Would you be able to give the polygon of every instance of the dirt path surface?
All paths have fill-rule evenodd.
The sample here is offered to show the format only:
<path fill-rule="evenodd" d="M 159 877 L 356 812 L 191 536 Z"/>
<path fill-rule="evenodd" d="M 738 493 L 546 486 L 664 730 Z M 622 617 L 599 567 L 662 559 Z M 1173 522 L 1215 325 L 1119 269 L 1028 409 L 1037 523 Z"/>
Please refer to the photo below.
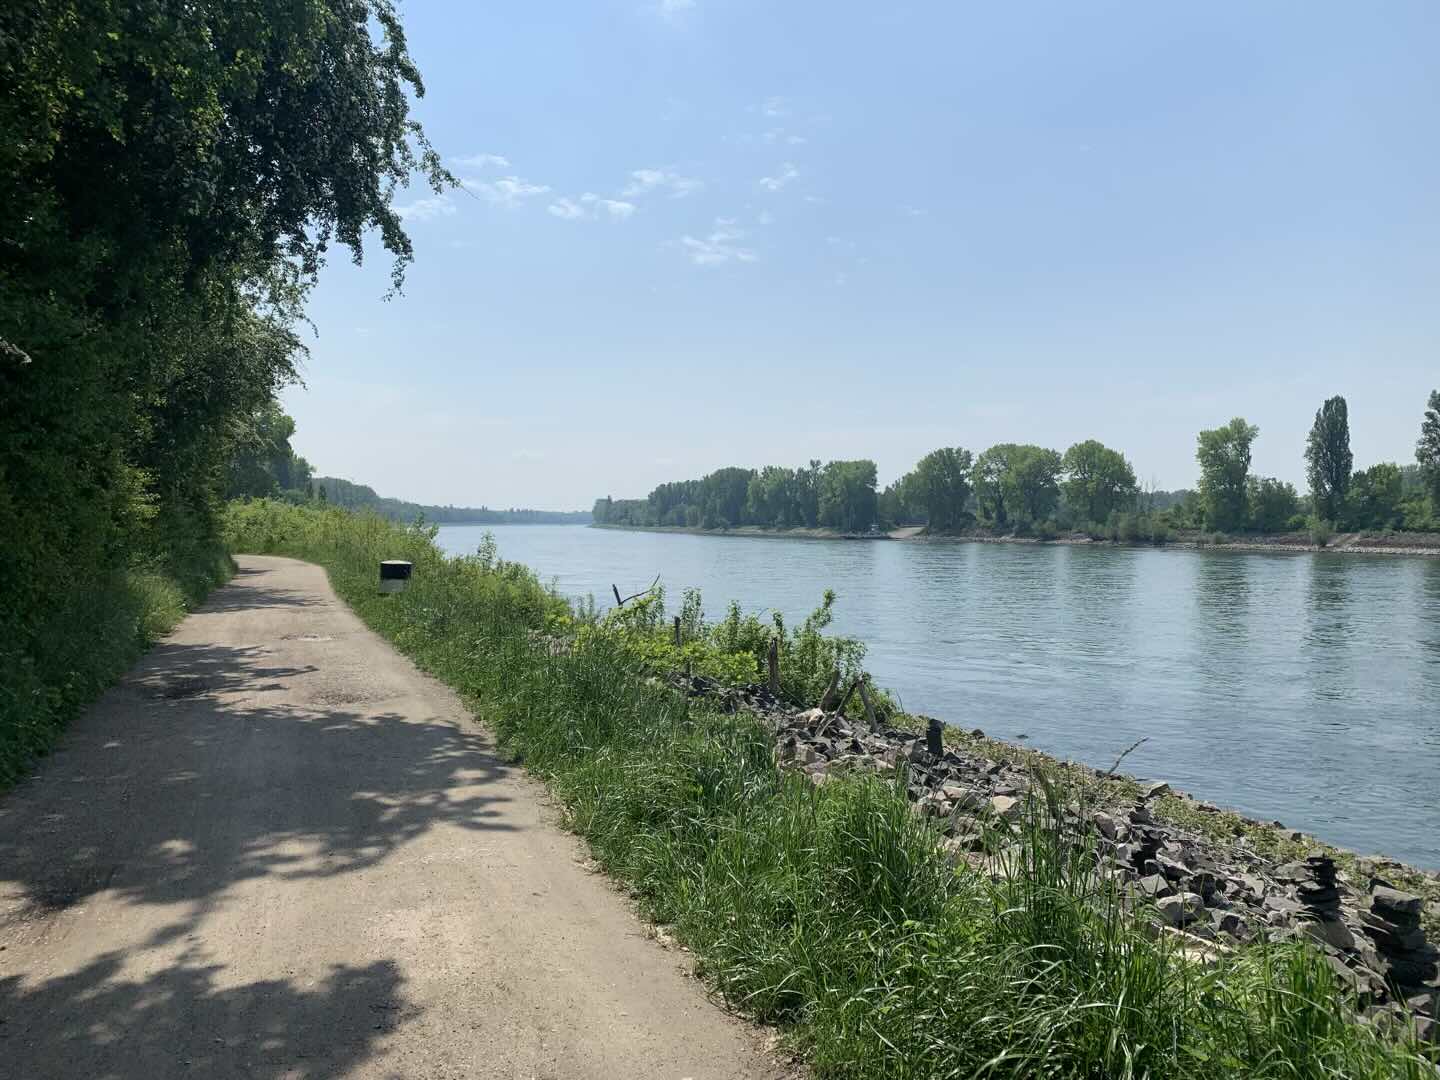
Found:
<path fill-rule="evenodd" d="M 242 556 L 240 572 L 76 723 L 36 776 L 0 800 L 0 1076 L 19 1078 L 446 1078 L 743 1078 L 779 1076 L 752 1029 L 724 1015 L 681 970 L 682 955 L 658 947 L 603 878 L 585 871 L 578 842 L 557 829 L 538 786 L 501 761 L 455 697 L 372 634 L 333 594 L 320 568 L 285 559 Z"/>

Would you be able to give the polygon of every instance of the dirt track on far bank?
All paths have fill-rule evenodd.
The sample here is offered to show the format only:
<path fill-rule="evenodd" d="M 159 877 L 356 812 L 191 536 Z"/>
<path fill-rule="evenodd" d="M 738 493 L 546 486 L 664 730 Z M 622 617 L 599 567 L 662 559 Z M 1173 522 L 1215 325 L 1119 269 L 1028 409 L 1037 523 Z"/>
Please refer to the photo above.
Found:
<path fill-rule="evenodd" d="M 721 1013 L 680 969 L 684 955 L 657 946 L 605 880 L 583 868 L 578 842 L 552 825 L 541 788 L 501 760 L 454 695 L 399 656 L 337 600 L 319 568 L 279 558 L 241 557 L 241 572 L 79 720 L 36 775 L 0 801 L 0 1073 L 19 1078 L 430 1078 L 745 1078 L 781 1076 L 753 1029 Z"/>

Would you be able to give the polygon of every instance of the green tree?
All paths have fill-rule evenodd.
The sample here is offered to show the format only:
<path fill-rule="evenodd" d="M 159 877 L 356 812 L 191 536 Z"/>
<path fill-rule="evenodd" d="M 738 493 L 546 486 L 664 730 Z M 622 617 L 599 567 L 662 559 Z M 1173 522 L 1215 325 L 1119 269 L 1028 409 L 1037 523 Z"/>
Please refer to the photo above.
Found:
<path fill-rule="evenodd" d="M 313 471 L 309 463 L 295 453 L 290 444 L 295 428 L 294 420 L 283 412 L 275 402 L 271 401 L 261 407 L 252 418 L 240 425 L 240 432 L 235 436 L 225 496 L 232 498 L 242 496 L 261 497 L 274 496 L 286 491 L 308 489 Z"/>
<path fill-rule="evenodd" d="M 1249 520 L 1255 529 L 1266 533 L 1283 532 L 1293 527 L 1292 520 L 1298 515 L 1300 507 L 1299 495 L 1292 484 L 1271 477 L 1261 478 L 1250 477 L 1248 488 Z"/>
<path fill-rule="evenodd" d="M 701 521 L 704 528 L 729 528 L 743 524 L 743 516 L 753 470 L 736 467 L 728 467 L 717 470 L 702 479 L 703 495 L 701 501 Z"/>
<path fill-rule="evenodd" d="M 1114 511 L 1132 508 L 1139 492 L 1134 470 L 1122 454 L 1092 439 L 1070 446 L 1061 461 L 1065 476 L 1063 491 L 1067 502 L 1075 513 L 1084 515 L 1084 521 L 1100 524 L 1106 523 Z"/>
<path fill-rule="evenodd" d="M 1009 502 L 1011 492 L 1007 483 L 1012 455 L 1019 447 L 1015 444 L 996 444 L 977 456 L 971 469 L 971 481 L 978 508 L 983 519 L 996 527 L 1003 528 L 1009 524 L 1012 507 Z"/>
<path fill-rule="evenodd" d="M 959 448 L 940 448 L 925 455 L 901 481 L 902 500 L 906 506 L 914 507 L 924 514 L 929 528 L 936 531 L 952 530 L 959 527 L 968 516 L 967 506 L 970 495 L 970 472 L 974 464 L 970 451 Z"/>
<path fill-rule="evenodd" d="M 32 0 L 0 6 L 0 484 L 0 530 L 9 554 L 0 572 L 0 702 L 23 713 L 15 725 L 40 732 L 94 687 L 94 644 L 124 636 L 125 576 L 132 566 L 195 565 L 217 545 L 216 513 L 236 446 L 247 438 L 247 424 L 294 374 L 302 346 L 293 328 L 326 253 L 338 243 L 359 260 L 365 235 L 378 234 L 398 286 L 412 253 L 392 196 L 417 168 L 438 190 L 451 180 L 409 111 L 423 88 L 389 0 L 256 0 L 252 3 L 85 0 Z"/>
<path fill-rule="evenodd" d="M 795 482 L 795 493 L 800 521 L 805 527 L 814 528 L 819 524 L 819 509 L 821 462 L 812 458 L 807 466 L 796 469 Z"/>
<path fill-rule="evenodd" d="M 1428 489 L 1434 514 L 1440 517 L 1440 390 L 1431 392 L 1421 427 L 1421 432 L 1416 449 L 1416 457 L 1424 483 Z"/>
<path fill-rule="evenodd" d="M 1385 530 L 1399 528 L 1404 524 L 1402 472 L 1399 464 L 1383 463 L 1355 473 L 1350 487 L 1349 500 L 1345 515 L 1346 524 L 1351 528 Z"/>
<path fill-rule="evenodd" d="M 1057 451 L 1032 445 L 1019 445 L 1012 450 L 1004 483 L 1008 489 L 1010 503 L 1017 508 L 1019 520 L 1028 523 L 1038 523 L 1047 520 L 1058 505 L 1060 494 L 1058 479 L 1062 469 L 1062 457 Z"/>
<path fill-rule="evenodd" d="M 1328 398 L 1317 411 L 1308 439 L 1305 453 L 1308 479 L 1315 513 L 1325 521 L 1336 522 L 1344 506 L 1353 464 L 1348 423 L 1348 407 L 1344 396 Z"/>
<path fill-rule="evenodd" d="M 1221 427 L 1200 432 L 1197 441 L 1197 459 L 1200 469 L 1199 494 L 1203 516 L 1208 527 L 1229 531 L 1243 530 L 1247 526 L 1248 510 L 1248 483 L 1252 445 L 1259 432 L 1259 428 L 1238 417 Z"/>
<path fill-rule="evenodd" d="M 869 460 L 830 461 L 821 469 L 819 497 L 819 524 L 846 532 L 860 532 L 869 530 L 876 520 L 877 508 L 877 473 L 875 463 Z"/>
<path fill-rule="evenodd" d="M 748 484 L 745 514 L 748 523 L 779 528 L 791 528 L 800 524 L 799 504 L 796 495 L 795 469 L 767 465 L 753 476 Z"/>

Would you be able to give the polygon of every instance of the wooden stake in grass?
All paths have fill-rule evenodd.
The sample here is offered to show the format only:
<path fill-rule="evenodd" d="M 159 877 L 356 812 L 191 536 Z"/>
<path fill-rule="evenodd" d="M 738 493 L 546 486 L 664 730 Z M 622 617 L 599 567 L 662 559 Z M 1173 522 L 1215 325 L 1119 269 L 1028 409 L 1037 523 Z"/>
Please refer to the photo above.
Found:
<path fill-rule="evenodd" d="M 681 648 L 682 642 L 681 623 L 681 619 L 678 615 L 673 618 L 673 634 L 674 644 L 677 649 Z"/>
<path fill-rule="evenodd" d="M 820 701 L 819 708 L 826 712 L 831 711 L 834 707 L 839 689 L 841 674 L 838 668 L 833 670 L 827 688 Z"/>
<path fill-rule="evenodd" d="M 779 642 L 777 637 L 771 637 L 768 653 L 768 680 L 770 693 L 778 698 L 781 688 L 779 662 Z"/>
<path fill-rule="evenodd" d="M 875 732 L 878 727 L 876 714 L 867 690 L 867 678 L 862 676 L 859 681 L 858 688 L 870 731 Z"/>
<path fill-rule="evenodd" d="M 938 758 L 943 755 L 943 722 L 936 718 L 929 718 L 927 730 L 927 751 L 933 756 Z"/>

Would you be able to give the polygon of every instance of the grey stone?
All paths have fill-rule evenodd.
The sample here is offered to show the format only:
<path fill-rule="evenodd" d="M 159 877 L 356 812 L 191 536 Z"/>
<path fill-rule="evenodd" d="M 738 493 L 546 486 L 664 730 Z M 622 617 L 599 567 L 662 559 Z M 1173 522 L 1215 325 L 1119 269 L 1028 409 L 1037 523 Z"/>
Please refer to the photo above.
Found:
<path fill-rule="evenodd" d="M 1178 882 L 1186 880 L 1191 876 L 1189 868 L 1183 863 L 1162 854 L 1156 856 L 1156 862 L 1162 874 L 1172 882 Z"/>
<path fill-rule="evenodd" d="M 1202 898 L 1194 893 L 1185 892 L 1158 898 L 1156 902 L 1156 908 L 1169 925 L 1177 927 L 1184 926 L 1202 917 L 1205 910 Z"/>
<path fill-rule="evenodd" d="M 1440 1044 L 1440 1022 L 1431 1017 L 1417 1016 L 1414 1020 L 1417 1038 L 1422 1043 L 1433 1043 Z"/>
<path fill-rule="evenodd" d="M 1093 820 L 1100 834 L 1112 841 L 1123 842 L 1128 839 L 1130 830 L 1128 826 L 1111 815 L 1106 813 L 1096 813 Z"/>
<path fill-rule="evenodd" d="M 1288 918 L 1299 914 L 1303 909 L 1299 903 L 1291 898 L 1276 894 L 1272 894 L 1264 899 L 1263 906 L 1266 910 Z"/>
<path fill-rule="evenodd" d="M 996 815 L 1008 820 L 1014 820 L 1020 816 L 1021 808 L 1019 799 L 1009 795 L 996 795 L 989 800 L 991 809 Z"/>
<path fill-rule="evenodd" d="M 1236 938 L 1240 938 L 1248 930 L 1244 921 L 1236 912 L 1216 910 L 1211 912 L 1212 923 L 1217 930 Z"/>
<path fill-rule="evenodd" d="M 1418 918 L 1422 911 L 1423 898 L 1382 885 L 1375 888 L 1371 897 L 1371 908 L 1386 915 L 1404 915 Z"/>
<path fill-rule="evenodd" d="M 1169 783 L 1162 781 L 1157 781 L 1149 784 L 1144 788 L 1144 797 L 1147 799 L 1153 799 L 1170 793 L 1171 789 Z"/>
<path fill-rule="evenodd" d="M 1170 896 L 1174 891 L 1167 880 L 1162 875 L 1154 874 L 1138 879 L 1135 883 L 1135 888 L 1139 894 L 1152 898 L 1158 898 Z"/>
<path fill-rule="evenodd" d="M 1323 943 L 1345 951 L 1353 950 L 1355 943 L 1353 935 L 1347 926 L 1339 920 L 1322 919 L 1305 921 L 1304 929 L 1310 936 Z"/>

